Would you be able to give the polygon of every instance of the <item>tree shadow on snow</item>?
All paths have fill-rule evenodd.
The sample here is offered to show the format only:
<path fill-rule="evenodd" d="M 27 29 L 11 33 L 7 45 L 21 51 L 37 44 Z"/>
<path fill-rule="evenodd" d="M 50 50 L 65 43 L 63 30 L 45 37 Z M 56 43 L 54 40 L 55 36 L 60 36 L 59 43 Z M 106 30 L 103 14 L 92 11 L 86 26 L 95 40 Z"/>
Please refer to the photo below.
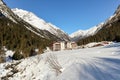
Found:
<path fill-rule="evenodd" d="M 63 77 L 59 79 L 62 80 L 120 80 L 120 59 L 106 58 L 96 58 L 95 60 L 91 62 L 87 61 L 85 61 L 82 63 L 74 63 L 70 66 L 60 75 Z M 66 76 L 70 76 L 68 77 L 66 79 Z M 72 73 L 71 71 L 72 69 Z"/>
<path fill-rule="evenodd" d="M 116 59 L 106 58 L 99 58 L 98 60 L 91 62 L 93 63 L 88 63 L 87 65 L 83 64 L 82 68 L 84 71 L 85 72 L 88 74 L 88 77 L 91 77 L 92 80 L 120 80 L 120 59 Z M 83 76 L 86 74 L 82 74 Z"/>

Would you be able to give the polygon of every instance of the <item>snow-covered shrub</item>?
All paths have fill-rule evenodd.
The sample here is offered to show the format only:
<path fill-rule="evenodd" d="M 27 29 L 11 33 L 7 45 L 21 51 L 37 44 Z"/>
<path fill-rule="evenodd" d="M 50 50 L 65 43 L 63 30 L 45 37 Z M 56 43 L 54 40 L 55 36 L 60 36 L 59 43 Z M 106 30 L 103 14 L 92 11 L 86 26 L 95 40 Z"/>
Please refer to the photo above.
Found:
<path fill-rule="evenodd" d="M 57 75 L 58 76 L 61 72 L 62 67 L 61 66 L 58 61 L 56 56 L 54 55 L 56 54 L 49 54 L 47 57 L 47 61 L 49 64 L 51 69 L 55 71 Z"/>
<path fill-rule="evenodd" d="M 21 55 L 19 51 L 16 51 L 13 56 L 12 58 L 15 60 L 19 60 L 23 58 L 24 58 L 22 54 Z"/>

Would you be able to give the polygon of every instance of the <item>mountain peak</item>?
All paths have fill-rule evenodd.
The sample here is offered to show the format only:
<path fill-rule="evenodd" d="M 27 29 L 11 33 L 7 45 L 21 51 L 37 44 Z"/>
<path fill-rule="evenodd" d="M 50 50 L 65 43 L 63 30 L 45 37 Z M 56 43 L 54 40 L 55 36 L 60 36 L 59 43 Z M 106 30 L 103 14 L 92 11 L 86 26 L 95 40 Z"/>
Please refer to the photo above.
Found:
<path fill-rule="evenodd" d="M 51 23 L 48 23 L 34 14 L 34 13 L 24 10 L 16 8 L 11 10 L 13 11 L 13 12 L 21 18 L 36 28 L 41 29 L 39 30 L 44 30 L 48 31 L 52 34 L 62 39 L 63 40 L 69 40 L 69 36 L 62 30 L 56 26 Z"/>
<path fill-rule="evenodd" d="M 70 35 L 71 39 L 71 40 L 76 41 L 83 38 L 96 34 L 102 27 L 104 23 L 103 22 L 101 23 L 100 24 L 93 27 L 87 30 L 79 30 L 75 32 Z"/>
<path fill-rule="evenodd" d="M 108 27 L 105 25 L 109 25 L 109 26 L 114 22 L 118 21 L 120 16 L 120 5 L 119 5 L 114 14 L 107 19 L 103 24 L 103 22 L 87 30 L 80 30 L 70 35 L 71 39 L 76 41 L 79 40 L 80 40 L 89 36 L 93 36 L 94 35 L 101 29 L 102 29 L 103 25 L 104 27 Z"/>
<path fill-rule="evenodd" d="M 22 9 L 15 8 L 11 10 L 13 11 L 13 12 L 24 20 L 32 25 L 37 28 L 44 30 L 48 29 L 50 29 L 46 27 L 49 25 L 57 29 L 60 29 L 54 25 L 50 23 L 45 22 L 45 21 L 37 16 L 33 13 Z"/>

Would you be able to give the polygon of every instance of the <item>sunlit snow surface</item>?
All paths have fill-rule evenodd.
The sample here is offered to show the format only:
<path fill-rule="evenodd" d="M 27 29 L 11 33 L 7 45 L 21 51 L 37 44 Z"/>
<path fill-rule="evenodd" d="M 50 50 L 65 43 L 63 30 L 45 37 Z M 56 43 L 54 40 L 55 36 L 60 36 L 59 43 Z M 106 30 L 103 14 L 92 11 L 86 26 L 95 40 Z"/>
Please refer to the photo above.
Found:
<path fill-rule="evenodd" d="M 20 71 L 12 76 L 14 77 L 9 77 L 9 80 L 120 80 L 120 43 L 114 43 L 109 45 L 101 47 L 89 48 L 74 50 L 70 50 L 54 52 L 48 52 L 41 55 L 35 56 L 30 58 L 24 59 L 20 61 L 21 63 L 14 67 L 16 68 Z M 48 60 L 50 60 L 47 58 L 51 55 L 53 55 L 55 56 L 51 58 L 54 59 L 51 61 L 57 60 L 59 64 L 60 67 L 61 65 L 61 73 L 58 74 L 55 69 L 52 68 Z M 0 77 L 2 77 L 9 73 L 10 73 L 10 69 L 5 70 L 5 66 L 13 63 L 3 63 L 5 64 L 0 64 Z M 12 62 L 15 63 L 17 62 Z"/>

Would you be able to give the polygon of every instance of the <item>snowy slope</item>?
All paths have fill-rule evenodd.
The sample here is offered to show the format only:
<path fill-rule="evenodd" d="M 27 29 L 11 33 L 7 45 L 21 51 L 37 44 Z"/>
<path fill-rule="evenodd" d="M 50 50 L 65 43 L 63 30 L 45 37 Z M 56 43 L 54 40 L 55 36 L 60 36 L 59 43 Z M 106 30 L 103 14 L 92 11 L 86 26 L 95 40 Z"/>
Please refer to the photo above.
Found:
<path fill-rule="evenodd" d="M 5 18 L 9 19 L 14 22 L 20 24 L 18 23 L 22 23 L 19 25 L 22 25 L 25 29 L 25 27 L 29 30 L 36 34 L 36 35 L 40 35 L 38 36 L 46 38 L 48 39 L 51 39 L 51 36 L 54 37 L 54 35 L 51 34 L 47 31 L 39 30 L 28 23 L 15 14 L 13 12 L 3 1 L 4 0 L 0 0 L 0 15 L 4 16 Z M 59 37 L 57 37 L 55 36 L 57 38 Z M 1 19 L 2 19 L 2 18 L 1 17 Z"/>
<path fill-rule="evenodd" d="M 42 55 L 35 56 L 30 58 L 24 59 L 23 60 L 11 63 L 8 63 L 0 64 L 0 77 L 4 80 L 5 80 L 5 75 L 9 75 L 9 80 L 120 80 L 120 43 L 113 43 L 111 44 L 106 46 L 93 48 L 80 49 L 76 50 L 70 50 L 54 52 L 49 52 L 45 53 Z M 14 75 L 10 76 L 10 74 L 13 74 L 13 70 L 19 70 Z M 13 67 L 7 67 L 5 70 L 5 66 L 9 66 L 8 65 Z M 14 69 L 13 68 L 14 65 Z"/>
<path fill-rule="evenodd" d="M 119 20 L 120 14 L 120 4 L 114 14 L 107 19 L 104 23 L 100 23 L 100 24 L 87 30 L 79 30 L 75 32 L 70 35 L 71 39 L 72 40 L 76 41 L 82 39 L 82 38 L 86 38 L 86 37 L 94 35 L 103 27 L 103 29 L 106 25 L 110 25 L 114 22 L 118 20 Z"/>
<path fill-rule="evenodd" d="M 2 5 L 4 3 L 0 0 L 0 5 Z"/>
<path fill-rule="evenodd" d="M 70 39 L 69 38 L 67 34 L 62 30 L 54 25 L 50 23 L 45 22 L 44 20 L 38 17 L 34 14 L 31 12 L 24 10 L 16 8 L 11 10 L 13 11 L 13 12 L 21 18 L 35 27 L 42 30 L 46 30 L 60 38 L 62 38 L 66 40 Z"/>
<path fill-rule="evenodd" d="M 12 11 L 8 9 L 8 8 L 2 0 L 0 0 L 0 13 L 1 13 L 8 18 L 14 22 L 16 22 L 17 23 L 15 19 L 16 16 L 12 16 L 15 14 L 9 13 Z"/>
<path fill-rule="evenodd" d="M 70 35 L 71 39 L 71 40 L 76 41 L 83 38 L 96 34 L 103 26 L 104 23 L 102 23 L 98 25 L 91 28 L 87 30 L 79 30 L 75 32 Z"/>

